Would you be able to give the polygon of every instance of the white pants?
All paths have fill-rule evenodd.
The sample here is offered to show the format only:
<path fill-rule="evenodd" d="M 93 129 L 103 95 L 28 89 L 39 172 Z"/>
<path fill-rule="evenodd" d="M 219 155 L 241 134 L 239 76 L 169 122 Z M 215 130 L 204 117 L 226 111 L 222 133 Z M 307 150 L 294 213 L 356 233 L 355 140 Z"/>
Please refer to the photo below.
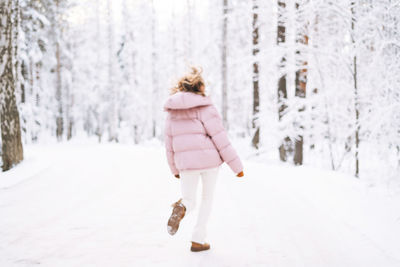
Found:
<path fill-rule="evenodd" d="M 180 171 L 180 173 L 182 200 L 183 205 L 186 207 L 186 214 L 194 209 L 196 205 L 196 195 L 199 178 L 201 177 L 202 185 L 201 203 L 196 224 L 192 236 L 192 241 L 194 242 L 203 244 L 205 241 L 207 226 L 208 219 L 211 212 L 212 205 L 216 182 L 219 170 L 219 166 L 215 168 L 199 170 Z"/>

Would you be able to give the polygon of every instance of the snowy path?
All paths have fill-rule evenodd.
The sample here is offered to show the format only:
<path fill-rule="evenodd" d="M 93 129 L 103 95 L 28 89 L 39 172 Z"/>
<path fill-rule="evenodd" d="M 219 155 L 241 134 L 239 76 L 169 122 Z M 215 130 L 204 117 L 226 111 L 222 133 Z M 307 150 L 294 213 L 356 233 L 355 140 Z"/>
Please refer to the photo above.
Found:
<path fill-rule="evenodd" d="M 281 267 L 312 266 L 352 267 L 361 266 L 400 267 L 400 196 L 388 197 L 366 192 L 358 181 L 345 176 L 304 167 L 297 168 L 281 165 L 264 165 L 246 162 L 245 167 L 246 178 L 241 180 L 235 177 L 225 165 L 222 169 L 218 182 L 214 208 L 209 228 L 210 251 L 195 254 L 189 251 L 191 229 L 195 218 L 194 214 L 187 216 L 176 236 L 170 237 L 166 230 L 166 222 L 171 210 L 169 205 L 179 197 L 179 182 L 169 175 L 162 147 L 137 147 L 117 145 L 67 145 L 42 147 L 38 146 L 28 147 L 29 153 L 39 161 L 42 157 L 51 163 L 42 168 L 29 168 L 29 159 L 12 172 L 0 174 L 0 267 L 25 266 L 118 266 L 217 266 L 266 266 Z M 9 179 L 18 181 L 12 185 Z"/>

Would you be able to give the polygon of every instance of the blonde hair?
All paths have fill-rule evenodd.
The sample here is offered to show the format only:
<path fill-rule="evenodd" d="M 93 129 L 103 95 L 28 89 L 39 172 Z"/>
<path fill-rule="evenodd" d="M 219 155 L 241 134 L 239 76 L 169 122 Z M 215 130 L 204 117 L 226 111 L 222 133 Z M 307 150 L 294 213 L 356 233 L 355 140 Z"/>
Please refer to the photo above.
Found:
<path fill-rule="evenodd" d="M 174 94 L 178 92 L 190 92 L 204 96 L 205 96 L 205 84 L 203 79 L 201 75 L 202 71 L 202 69 L 201 68 L 191 67 L 191 72 L 180 78 L 176 86 L 174 86 L 171 90 L 171 94 Z"/>

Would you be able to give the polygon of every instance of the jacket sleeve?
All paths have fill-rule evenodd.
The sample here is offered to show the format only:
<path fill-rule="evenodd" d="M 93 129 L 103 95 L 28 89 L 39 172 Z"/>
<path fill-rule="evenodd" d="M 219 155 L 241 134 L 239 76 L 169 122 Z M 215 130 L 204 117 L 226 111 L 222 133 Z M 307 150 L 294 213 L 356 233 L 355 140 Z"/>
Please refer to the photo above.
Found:
<path fill-rule="evenodd" d="M 215 106 L 211 105 L 205 107 L 201 109 L 200 114 L 200 118 L 205 128 L 206 132 L 211 138 L 217 149 L 223 161 L 227 163 L 234 173 L 238 173 L 243 171 L 243 166 L 241 161 L 235 150 L 232 146 L 229 140 L 226 132 L 223 126 L 222 120 Z"/>
<path fill-rule="evenodd" d="M 173 175 L 179 174 L 179 172 L 176 167 L 174 159 L 174 153 L 172 145 L 172 136 L 171 132 L 170 125 L 171 124 L 169 114 L 168 116 L 165 125 L 165 144 L 167 160 L 171 171 Z"/>

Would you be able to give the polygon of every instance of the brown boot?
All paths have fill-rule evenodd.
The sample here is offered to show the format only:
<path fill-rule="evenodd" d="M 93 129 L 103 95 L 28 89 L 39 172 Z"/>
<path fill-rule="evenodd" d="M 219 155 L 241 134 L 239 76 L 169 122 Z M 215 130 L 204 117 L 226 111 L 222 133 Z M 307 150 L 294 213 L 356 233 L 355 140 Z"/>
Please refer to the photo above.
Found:
<path fill-rule="evenodd" d="M 172 204 L 173 210 L 171 215 L 168 221 L 168 227 L 167 225 L 168 232 L 170 235 L 174 235 L 177 231 L 178 230 L 180 221 L 182 220 L 185 215 L 186 209 L 186 208 L 181 202 L 182 199 L 180 199 L 180 200 Z"/>
<path fill-rule="evenodd" d="M 210 244 L 206 243 L 202 244 L 194 242 L 192 242 L 191 251 L 194 252 L 201 252 L 199 251 L 209 250 L 210 248 Z"/>

